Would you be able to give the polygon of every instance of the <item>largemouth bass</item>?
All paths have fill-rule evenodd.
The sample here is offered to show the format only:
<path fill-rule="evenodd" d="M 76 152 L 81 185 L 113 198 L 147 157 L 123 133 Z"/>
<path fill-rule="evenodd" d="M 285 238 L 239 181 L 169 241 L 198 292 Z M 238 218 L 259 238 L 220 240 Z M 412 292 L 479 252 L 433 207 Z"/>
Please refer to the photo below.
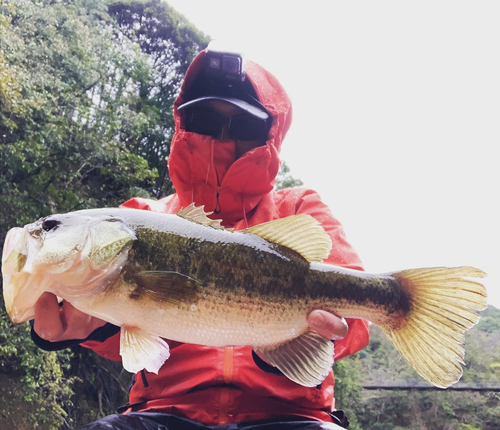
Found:
<path fill-rule="evenodd" d="M 162 339 L 213 346 L 249 345 L 290 379 L 304 386 L 316 386 L 323 381 L 333 364 L 333 343 L 310 329 L 305 318 L 311 310 L 322 309 L 342 317 L 367 319 L 380 327 L 403 356 L 425 380 L 438 387 L 447 387 L 461 379 L 464 354 L 464 333 L 480 320 L 477 312 L 486 308 L 486 290 L 477 279 L 486 276 L 484 272 L 473 267 L 413 269 L 384 274 L 372 274 L 321 263 L 332 247 L 330 238 L 315 219 L 307 215 L 296 215 L 262 224 L 237 232 L 225 229 L 216 221 L 209 219 L 202 209 L 192 205 L 173 216 L 135 209 L 98 209 L 48 216 L 22 228 L 12 228 L 7 235 L 2 255 L 3 288 L 7 313 L 15 324 L 34 318 L 34 304 L 46 290 L 69 302 L 79 310 L 121 327 L 120 351 L 125 369 L 134 373 L 143 369 L 157 373 L 169 356 L 168 344 Z"/>

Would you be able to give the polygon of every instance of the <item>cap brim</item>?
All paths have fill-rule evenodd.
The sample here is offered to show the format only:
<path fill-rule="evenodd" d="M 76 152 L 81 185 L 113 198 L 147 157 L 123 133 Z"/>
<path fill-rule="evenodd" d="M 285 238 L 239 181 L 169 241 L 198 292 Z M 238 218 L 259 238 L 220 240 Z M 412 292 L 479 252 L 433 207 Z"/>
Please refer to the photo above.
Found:
<path fill-rule="evenodd" d="M 210 96 L 206 96 L 189 101 L 181 105 L 177 108 L 179 112 L 180 111 L 187 108 L 196 106 L 201 105 L 205 102 L 212 100 L 224 101 L 230 104 L 239 108 L 243 111 L 257 118 L 265 120 L 269 119 L 269 114 L 264 110 L 245 101 L 240 99 L 228 97 Z"/>

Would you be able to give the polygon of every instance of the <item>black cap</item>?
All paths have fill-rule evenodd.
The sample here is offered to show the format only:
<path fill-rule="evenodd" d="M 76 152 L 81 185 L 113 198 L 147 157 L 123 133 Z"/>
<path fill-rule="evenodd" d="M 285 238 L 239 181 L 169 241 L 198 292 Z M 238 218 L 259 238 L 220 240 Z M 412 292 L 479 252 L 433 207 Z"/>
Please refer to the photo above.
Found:
<path fill-rule="evenodd" d="M 214 100 L 219 100 L 230 104 L 238 108 L 252 116 L 267 121 L 269 118 L 269 114 L 261 104 L 261 107 L 251 104 L 244 100 L 232 97 L 214 96 L 206 96 L 191 100 L 179 106 L 178 109 L 180 111 L 187 108 L 201 106 L 207 102 Z"/>
<path fill-rule="evenodd" d="M 198 107 L 211 100 L 218 100 L 223 101 L 237 107 L 252 116 L 266 121 L 270 118 L 270 114 L 266 109 L 259 101 L 256 93 L 251 83 L 246 79 L 239 81 L 223 79 L 213 79 L 204 69 L 192 82 L 184 97 L 184 103 L 179 106 L 177 110 L 181 111 L 187 108 Z"/>

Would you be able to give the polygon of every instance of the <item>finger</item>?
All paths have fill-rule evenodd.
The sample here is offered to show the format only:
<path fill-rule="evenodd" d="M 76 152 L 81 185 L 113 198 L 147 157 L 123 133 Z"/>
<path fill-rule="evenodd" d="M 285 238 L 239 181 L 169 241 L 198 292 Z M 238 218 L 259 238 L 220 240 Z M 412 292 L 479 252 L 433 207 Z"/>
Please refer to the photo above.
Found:
<path fill-rule="evenodd" d="M 58 340 L 64 330 L 57 298 L 54 294 L 44 292 L 35 305 L 35 312 L 34 329 L 37 334 L 45 340 L 52 341 Z"/>
<path fill-rule="evenodd" d="M 307 319 L 311 328 L 327 338 L 334 340 L 340 340 L 347 334 L 348 326 L 344 318 L 338 317 L 328 312 L 319 310 L 315 310 L 309 314 Z"/>

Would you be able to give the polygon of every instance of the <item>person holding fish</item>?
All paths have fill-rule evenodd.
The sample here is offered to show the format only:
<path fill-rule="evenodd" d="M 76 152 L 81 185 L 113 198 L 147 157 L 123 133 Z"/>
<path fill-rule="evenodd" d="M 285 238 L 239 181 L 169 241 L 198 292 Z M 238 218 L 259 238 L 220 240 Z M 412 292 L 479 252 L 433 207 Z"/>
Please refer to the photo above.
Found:
<path fill-rule="evenodd" d="M 279 151 L 292 119 L 292 104 L 278 80 L 262 67 L 235 54 L 208 49 L 200 52 L 190 65 L 174 105 L 175 130 L 168 167 L 176 193 L 159 200 L 133 198 L 118 208 L 97 209 L 48 216 L 23 228 L 12 228 L 7 235 L 2 258 L 4 297 L 9 318 L 16 323 L 33 320 L 32 337 L 41 348 L 52 350 L 79 344 L 109 359 L 122 361 L 124 368 L 135 374 L 127 403 L 117 413 L 87 425 L 84 429 L 244 429 L 345 429 L 349 423 L 341 411 L 335 409 L 333 362 L 365 348 L 369 339 L 366 317 L 380 327 L 408 362 L 429 382 L 443 389 L 458 381 L 462 373 L 464 333 L 480 319 L 475 311 L 486 308 L 485 286 L 473 280 L 486 275 L 474 267 L 412 269 L 379 275 L 364 273 L 360 259 L 346 240 L 342 227 L 315 191 L 302 188 L 273 190 L 280 164 Z"/>
<path fill-rule="evenodd" d="M 193 202 L 213 212 L 212 218 L 220 218 L 224 227 L 239 230 L 274 219 L 302 213 L 314 216 L 327 231 L 333 243 L 331 253 L 325 261 L 346 267 L 363 270 L 359 258 L 345 239 L 342 228 L 314 191 L 303 189 L 272 190 L 280 166 L 279 151 L 292 119 L 291 102 L 278 80 L 262 67 L 235 54 L 204 50 L 193 61 L 187 72 L 174 108 L 176 127 L 169 159 L 169 172 L 177 193 L 156 201 L 138 198 L 126 202 L 123 207 L 144 209 L 158 212 L 175 213 Z M 247 347 L 229 347 L 215 348 L 169 342 L 171 356 L 157 374 L 142 371 L 136 375 L 130 393 L 130 403 L 120 410 L 125 414 L 106 418 L 104 422 L 88 425 L 88 429 L 107 428 L 105 423 L 112 423 L 113 428 L 157 428 L 152 424 L 138 424 L 142 419 L 150 423 L 171 423 L 164 428 L 195 428 L 186 419 L 209 425 L 264 421 L 263 429 L 334 428 L 333 424 L 345 422 L 341 413 L 335 415 L 333 391 L 334 378 L 331 372 L 320 386 L 306 388 L 290 381 Z M 73 344 L 73 339 L 87 339 L 80 344 L 108 358 L 119 360 L 118 344 L 119 328 L 79 311 L 68 302 L 59 305 L 54 295 L 46 293 L 37 301 L 34 323 L 34 337 L 39 345 L 49 350 Z M 335 359 L 341 359 L 366 346 L 368 342 L 368 324 L 361 320 L 345 320 L 323 311 L 313 311 L 307 320 L 312 328 L 335 342 Z"/>

